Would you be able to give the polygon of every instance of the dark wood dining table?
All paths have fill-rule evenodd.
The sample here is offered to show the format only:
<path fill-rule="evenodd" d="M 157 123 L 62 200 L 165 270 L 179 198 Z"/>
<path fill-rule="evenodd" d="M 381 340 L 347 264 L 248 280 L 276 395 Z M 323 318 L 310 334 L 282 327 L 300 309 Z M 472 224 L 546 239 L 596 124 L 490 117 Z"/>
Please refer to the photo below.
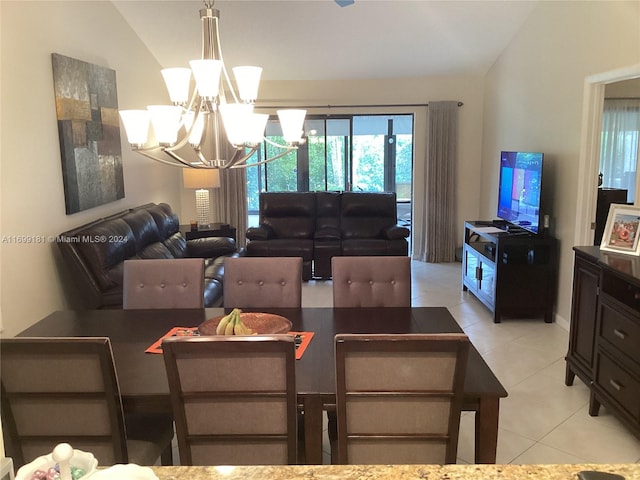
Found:
<path fill-rule="evenodd" d="M 337 333 L 439 333 L 463 332 L 460 327 L 445 307 L 407 307 L 403 308 L 332 308 L 260 309 L 260 311 L 280 315 L 292 321 L 292 331 L 315 332 L 301 359 L 296 361 L 296 386 L 299 401 L 304 409 L 305 452 L 307 464 L 322 464 L 322 419 L 325 406 L 335 404 L 334 338 Z M 54 312 L 20 333 L 20 337 L 85 336 L 105 336 L 110 337 L 125 411 L 170 412 L 169 389 L 162 355 L 144 352 L 145 350 L 174 327 L 195 327 L 207 320 L 225 313 L 224 309 L 154 310 L 115 310 L 67 310 Z M 498 429 L 499 400 L 507 396 L 507 392 L 478 352 L 473 346 L 469 355 L 465 381 L 463 410 L 475 412 L 475 463 L 495 463 Z"/>

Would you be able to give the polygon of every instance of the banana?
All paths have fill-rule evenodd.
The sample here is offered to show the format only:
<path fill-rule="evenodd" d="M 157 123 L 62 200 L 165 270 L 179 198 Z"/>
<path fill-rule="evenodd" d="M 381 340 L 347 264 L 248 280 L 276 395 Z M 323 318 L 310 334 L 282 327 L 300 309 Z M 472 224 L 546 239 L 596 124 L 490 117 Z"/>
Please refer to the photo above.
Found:
<path fill-rule="evenodd" d="M 234 326 L 236 322 L 236 317 L 232 312 L 230 315 L 230 320 L 226 323 L 224 333 L 224 335 L 233 335 L 234 327 Z"/>
<path fill-rule="evenodd" d="M 216 334 L 219 335 L 224 335 L 226 326 L 231 318 L 231 314 L 228 314 L 221 319 L 216 329 Z"/>

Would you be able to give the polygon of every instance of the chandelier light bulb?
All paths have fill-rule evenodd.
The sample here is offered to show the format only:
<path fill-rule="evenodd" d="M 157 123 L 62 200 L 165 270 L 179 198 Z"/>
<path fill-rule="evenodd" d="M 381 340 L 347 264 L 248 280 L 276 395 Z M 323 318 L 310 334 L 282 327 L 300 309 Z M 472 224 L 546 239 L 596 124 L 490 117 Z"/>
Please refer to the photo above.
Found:
<path fill-rule="evenodd" d="M 253 111 L 253 105 L 247 104 L 237 104 L 224 104 L 220 105 L 220 112 L 222 117 L 225 130 L 230 143 L 236 146 L 244 145 L 247 135 L 246 129 L 247 125 L 250 121 Z"/>
<path fill-rule="evenodd" d="M 238 88 L 240 98 L 245 102 L 255 102 L 257 97 L 262 68 L 253 66 L 239 66 L 232 69 L 235 77 Z"/>
<path fill-rule="evenodd" d="M 201 142 L 203 133 L 206 123 L 208 112 L 201 111 L 198 116 L 194 127 L 189 137 L 189 143 L 193 146 L 199 146 Z M 189 110 L 183 114 L 183 124 L 187 133 L 191 129 L 195 115 L 194 111 Z"/>
<path fill-rule="evenodd" d="M 253 113 L 249 121 L 247 128 L 247 135 L 246 142 L 250 145 L 256 145 L 260 144 L 263 140 L 267 122 L 268 122 L 269 116 L 268 114 Z"/>
<path fill-rule="evenodd" d="M 188 68 L 168 68 L 161 70 L 171 101 L 175 105 L 185 105 L 189 98 L 189 94 L 191 75 L 191 70 Z"/>
<path fill-rule="evenodd" d="M 195 79 L 199 95 L 206 99 L 213 99 L 219 95 L 220 78 L 223 65 L 222 61 L 211 59 L 202 59 L 200 60 L 192 60 L 189 62 Z"/>
<path fill-rule="evenodd" d="M 302 142 L 303 127 L 306 111 L 307 110 L 293 109 L 286 109 L 282 110 L 278 110 L 277 112 L 282 128 L 284 140 L 290 144 Z"/>
<path fill-rule="evenodd" d="M 162 145 L 172 145 L 176 143 L 178 130 L 181 124 L 182 110 L 181 106 L 153 105 L 147 107 L 149 112 L 155 135 L 158 142 Z"/>
<path fill-rule="evenodd" d="M 140 147 L 146 144 L 148 140 L 149 126 L 150 119 L 148 110 L 122 110 L 119 113 L 123 123 L 129 144 Z"/>

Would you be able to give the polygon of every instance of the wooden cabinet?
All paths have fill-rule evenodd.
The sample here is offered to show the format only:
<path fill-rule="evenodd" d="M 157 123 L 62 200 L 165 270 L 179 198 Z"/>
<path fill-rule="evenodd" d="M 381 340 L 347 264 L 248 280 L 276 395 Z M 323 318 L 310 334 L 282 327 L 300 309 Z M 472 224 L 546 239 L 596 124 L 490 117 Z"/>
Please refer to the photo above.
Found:
<path fill-rule="evenodd" d="M 640 259 L 636 257 L 602 252 L 596 247 L 574 247 L 575 256 L 573 294 L 569 350 L 566 359 L 567 364 L 565 383 L 571 385 L 576 375 L 591 388 L 589 412 L 592 416 L 598 414 L 600 406 L 604 405 L 618 417 L 640 439 Z"/>
<path fill-rule="evenodd" d="M 503 315 L 520 315 L 543 314 L 546 322 L 550 323 L 553 319 L 553 310 L 555 302 L 556 268 L 556 242 L 553 238 L 531 235 L 525 232 L 510 233 L 493 227 L 490 222 L 469 221 L 465 223 L 462 278 L 463 289 L 472 292 L 494 315 L 494 322 L 499 323 Z"/>

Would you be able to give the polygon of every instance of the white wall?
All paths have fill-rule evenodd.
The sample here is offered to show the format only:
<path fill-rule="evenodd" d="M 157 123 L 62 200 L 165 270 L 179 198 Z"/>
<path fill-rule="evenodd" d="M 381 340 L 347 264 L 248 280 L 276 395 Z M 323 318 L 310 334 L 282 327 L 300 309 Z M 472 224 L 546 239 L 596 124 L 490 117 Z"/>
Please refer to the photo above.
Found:
<path fill-rule="evenodd" d="M 584 81 L 587 76 L 639 63 L 640 59 L 640 2 L 539 2 L 521 30 L 492 68 L 486 78 L 482 167 L 482 215 L 488 218 L 494 218 L 497 198 L 499 150 L 519 149 L 545 152 L 546 163 L 543 182 L 550 192 L 544 198 L 552 203 L 551 215 L 553 232 L 560 242 L 560 264 L 557 313 L 560 321 L 566 325 L 570 317 L 573 259 L 572 251 L 576 217 L 576 203 Z"/>
<path fill-rule="evenodd" d="M 53 236 L 97 218 L 148 202 L 167 202 L 180 211 L 179 170 L 160 165 L 131 152 L 121 129 L 125 187 L 125 199 L 71 215 L 66 215 L 52 76 L 51 53 L 57 53 L 113 69 L 116 73 L 119 108 L 139 108 L 151 103 L 166 102 L 167 96 L 157 63 L 110 2 L 94 1 L 44 2 L 0 1 L 1 25 L 1 201 L 0 226 L 4 241 L 1 245 L 1 285 L 0 300 L 3 335 L 11 336 L 53 311 L 74 305 L 69 279 L 59 272 L 57 245 L 50 242 L 18 244 L 10 240 L 14 235 L 29 238 Z"/>

